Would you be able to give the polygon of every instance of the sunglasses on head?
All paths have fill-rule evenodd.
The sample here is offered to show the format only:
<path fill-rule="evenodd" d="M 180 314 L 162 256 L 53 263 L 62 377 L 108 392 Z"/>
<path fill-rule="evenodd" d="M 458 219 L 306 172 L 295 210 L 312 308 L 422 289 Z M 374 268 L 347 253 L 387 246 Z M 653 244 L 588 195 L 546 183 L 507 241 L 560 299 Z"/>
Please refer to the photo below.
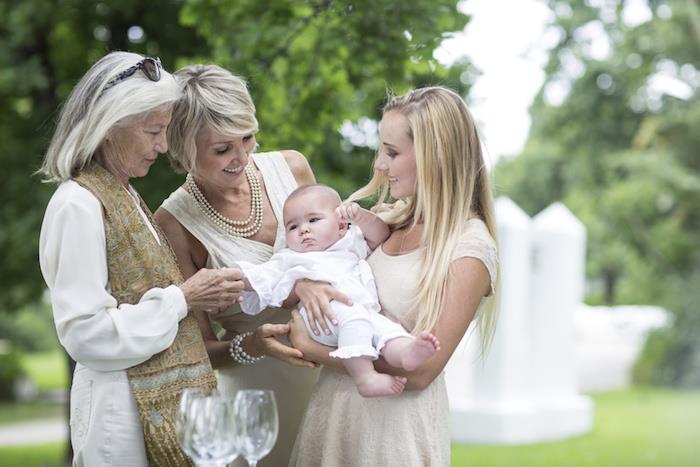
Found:
<path fill-rule="evenodd" d="M 162 67 L 160 59 L 158 58 L 145 57 L 135 65 L 128 68 L 120 73 L 108 82 L 102 90 L 100 95 L 104 94 L 105 91 L 117 84 L 121 81 L 131 76 L 139 70 L 142 70 L 145 76 L 150 80 L 156 82 L 160 80 Z"/>

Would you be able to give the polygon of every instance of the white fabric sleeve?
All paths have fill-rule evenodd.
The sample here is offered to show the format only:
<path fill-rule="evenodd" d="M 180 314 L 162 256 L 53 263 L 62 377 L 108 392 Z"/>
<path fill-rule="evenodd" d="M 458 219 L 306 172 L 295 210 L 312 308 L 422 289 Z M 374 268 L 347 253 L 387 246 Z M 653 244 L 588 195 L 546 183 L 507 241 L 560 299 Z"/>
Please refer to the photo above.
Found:
<path fill-rule="evenodd" d="M 351 225 L 348 232 L 351 237 L 351 251 L 355 253 L 360 259 L 366 259 L 370 255 L 372 251 L 369 246 L 365 238 L 364 234 L 362 230 L 359 226 L 355 225 Z"/>
<path fill-rule="evenodd" d="M 106 247 L 101 204 L 89 191 L 71 180 L 61 185 L 49 203 L 42 226 L 40 241 L 40 266 L 50 292 L 55 324 L 60 342 L 73 359 L 94 370 L 109 371 L 126 369 L 145 361 L 153 355 L 169 347 L 175 339 L 179 321 L 187 315 L 187 304 L 179 287 L 153 288 L 146 292 L 138 304 L 117 306 L 117 301 L 109 292 Z"/>
<path fill-rule="evenodd" d="M 491 296 L 495 293 L 498 271 L 498 253 L 496 243 L 489 233 L 483 221 L 473 220 L 460 238 L 452 257 L 453 261 L 462 257 L 472 257 L 482 262 L 486 268 L 489 274 L 491 287 L 486 296 Z"/>
<path fill-rule="evenodd" d="M 247 280 L 251 285 L 252 291 L 245 291 L 241 294 L 242 300 L 240 304 L 241 310 L 245 313 L 251 315 L 257 315 L 266 308 L 270 306 L 278 306 L 282 303 L 277 303 L 273 296 L 273 291 L 281 279 L 284 272 L 284 249 L 275 254 L 266 262 L 258 264 L 242 261 L 235 262 L 233 266 L 241 269 Z"/>

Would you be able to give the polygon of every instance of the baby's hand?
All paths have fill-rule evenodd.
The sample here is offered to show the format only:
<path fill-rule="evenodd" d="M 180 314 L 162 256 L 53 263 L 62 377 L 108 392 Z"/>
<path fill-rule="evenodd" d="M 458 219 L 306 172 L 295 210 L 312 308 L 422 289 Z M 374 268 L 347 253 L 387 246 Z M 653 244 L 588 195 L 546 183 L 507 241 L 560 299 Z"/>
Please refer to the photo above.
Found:
<path fill-rule="evenodd" d="M 340 221 L 351 222 L 356 222 L 362 211 L 362 208 L 358 204 L 354 202 L 341 204 L 336 210 L 336 214 Z"/>

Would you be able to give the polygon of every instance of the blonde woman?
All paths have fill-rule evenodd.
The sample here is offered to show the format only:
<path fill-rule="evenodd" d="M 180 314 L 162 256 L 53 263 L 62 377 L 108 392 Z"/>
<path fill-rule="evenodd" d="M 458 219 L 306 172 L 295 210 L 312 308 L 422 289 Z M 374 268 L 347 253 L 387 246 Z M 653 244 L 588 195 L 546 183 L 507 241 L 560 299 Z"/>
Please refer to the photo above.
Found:
<path fill-rule="evenodd" d="M 391 236 L 367 259 L 374 273 L 383 312 L 413 332 L 432 331 L 441 343 L 441 349 L 414 371 L 400 371 L 379 360 L 377 370 L 407 377 L 406 391 L 394 398 L 364 399 L 354 390 L 353 380 L 328 356 L 329 350 L 308 338 L 298 313 L 293 313 L 291 341 L 308 359 L 325 364 L 314 391 L 297 439 L 290 466 L 448 466 L 450 461 L 449 407 L 442 371 L 472 321 L 478 319 L 481 336 L 492 336 L 494 319 L 490 297 L 494 294 L 498 266 L 491 192 L 475 124 L 461 97 L 447 88 L 431 87 L 416 90 L 390 99 L 384 110 L 380 128 L 380 146 L 374 165 L 375 173 L 369 184 L 352 195 L 350 199 L 361 199 L 380 192 L 379 209 L 388 194 L 397 201 L 384 215 L 391 228 Z"/>
<path fill-rule="evenodd" d="M 159 155 L 167 151 L 166 130 L 170 122 L 173 104 L 182 93 L 173 76 L 162 68 L 159 59 L 126 52 L 112 52 L 96 62 L 76 85 L 61 112 L 58 123 L 41 170 L 47 180 L 59 184 L 46 209 L 40 236 L 40 267 L 50 293 L 58 339 L 76 363 L 70 395 L 70 426 L 74 466 L 190 466 L 189 458 L 180 450 L 174 430 L 175 417 L 181 391 L 187 387 L 213 388 L 216 380 L 192 311 L 224 309 L 236 302 L 243 285 L 239 272 L 202 270 L 184 281 L 167 240 L 152 219 L 149 209 L 129 182 L 134 177 L 145 177 Z"/>
<path fill-rule="evenodd" d="M 227 268 L 239 260 L 257 264 L 268 261 L 273 253 L 285 247 L 282 208 L 287 195 L 298 186 L 316 182 L 314 176 L 303 155 L 292 150 L 255 153 L 258 127 L 254 103 L 243 80 L 217 65 L 190 65 L 174 73 L 185 94 L 174 106 L 173 119 L 168 131 L 171 158 L 175 167 L 188 174 L 184 184 L 169 196 L 156 212 L 155 217 L 169 238 L 185 278 L 194 275 L 201 268 Z M 238 389 L 261 388 L 273 390 L 277 399 L 280 424 L 278 440 L 272 452 L 260 461 L 260 466 L 285 465 L 288 461 L 301 419 L 318 374 L 314 364 L 302 359 L 301 352 L 285 344 L 291 310 L 283 304 L 283 308 L 269 308 L 254 317 L 242 313 L 238 304 L 210 317 L 222 330 L 217 336 L 206 313 L 196 314 L 212 364 L 218 369 L 219 390 L 233 396 Z M 302 283 L 296 293 L 303 294 L 303 287 L 329 287 Z M 343 294 L 337 293 L 333 297 L 348 302 Z M 238 459 L 233 465 L 245 465 L 244 459 Z M 293 298 L 288 304 L 297 304 Z"/>

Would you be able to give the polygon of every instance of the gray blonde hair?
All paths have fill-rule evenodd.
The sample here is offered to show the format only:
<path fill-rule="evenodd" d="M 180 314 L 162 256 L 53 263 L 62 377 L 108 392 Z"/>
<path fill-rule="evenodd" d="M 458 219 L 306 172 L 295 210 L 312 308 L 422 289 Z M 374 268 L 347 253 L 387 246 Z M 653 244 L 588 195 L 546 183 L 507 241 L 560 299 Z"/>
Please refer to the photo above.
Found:
<path fill-rule="evenodd" d="M 385 115 L 389 111 L 400 112 L 408 121 L 409 133 L 414 145 L 416 160 L 417 185 L 415 195 L 405 199 L 406 203 L 389 222 L 393 230 L 414 225 L 421 219 L 428 228 L 423 229 L 421 244 L 425 246 L 415 301 L 419 308 L 417 321 L 413 331 L 434 330 L 444 303 L 452 255 L 465 225 L 474 211 L 485 223 L 491 236 L 496 240 L 496 230 L 491 189 L 476 125 L 463 99 L 452 90 L 441 87 L 427 87 L 414 90 L 402 96 L 391 96 L 383 111 Z M 359 199 L 379 194 L 377 207 L 388 197 L 389 185 L 385 174 L 376 170 L 369 184 L 350 195 L 350 199 Z M 495 300 L 492 300 L 485 310 L 477 317 L 483 352 L 488 348 L 495 326 Z"/>
<path fill-rule="evenodd" d="M 255 114 L 255 107 L 244 80 L 217 65 L 207 65 L 197 64 L 182 68 L 174 74 L 184 91 L 184 96 L 174 105 L 172 120 L 167 132 L 170 158 L 174 169 L 179 172 L 196 172 L 196 140 L 198 132 L 205 127 L 219 134 L 230 136 L 244 136 L 258 131 L 258 124 Z"/>
<path fill-rule="evenodd" d="M 38 172 L 43 175 L 45 181 L 59 183 L 73 178 L 93 157 L 100 147 L 108 133 L 114 127 L 126 126 L 141 118 L 145 117 L 148 113 L 180 99 L 181 91 L 173 76 L 162 69 L 160 81 L 150 81 L 140 70 L 105 90 L 105 86 L 120 73 L 139 62 L 143 57 L 139 54 L 127 52 L 111 52 L 96 62 L 81 79 L 71 92 L 60 113 L 55 131 L 41 167 Z"/>

